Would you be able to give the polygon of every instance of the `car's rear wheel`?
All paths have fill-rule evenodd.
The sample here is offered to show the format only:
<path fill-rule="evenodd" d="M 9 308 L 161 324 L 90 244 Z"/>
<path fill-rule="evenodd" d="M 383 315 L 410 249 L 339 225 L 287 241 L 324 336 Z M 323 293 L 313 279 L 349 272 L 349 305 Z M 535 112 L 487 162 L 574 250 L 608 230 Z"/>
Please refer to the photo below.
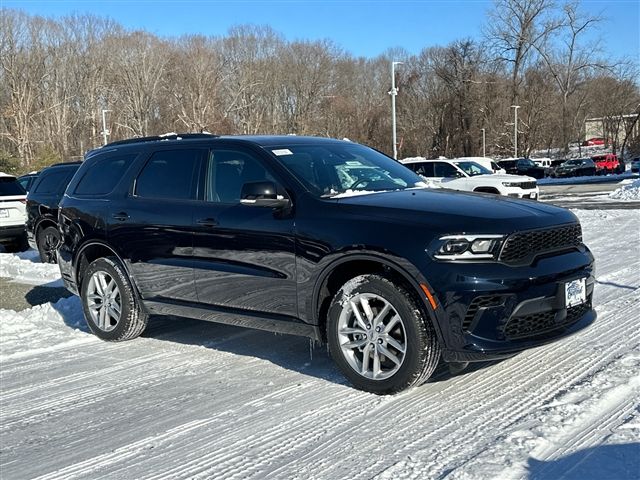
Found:
<path fill-rule="evenodd" d="M 57 228 L 53 226 L 48 226 L 38 231 L 36 243 L 38 248 L 40 258 L 43 263 L 56 263 L 57 259 L 57 254 L 56 250 L 60 241 L 60 234 Z"/>
<path fill-rule="evenodd" d="M 328 311 L 327 337 L 331 354 L 337 365 L 354 386 L 362 390 L 379 394 L 394 393 L 422 383 L 432 375 L 440 357 L 440 347 L 431 323 L 411 295 L 402 287 L 379 275 L 361 275 L 346 283 L 335 296 Z"/>
<path fill-rule="evenodd" d="M 81 296 L 85 318 L 89 327 L 94 334 L 103 340 L 112 341 L 122 341 L 132 339 L 140 335 L 146 327 L 148 318 L 147 314 L 142 308 L 129 279 L 123 267 L 115 257 L 107 257 L 95 260 L 87 268 L 83 275 Z"/>

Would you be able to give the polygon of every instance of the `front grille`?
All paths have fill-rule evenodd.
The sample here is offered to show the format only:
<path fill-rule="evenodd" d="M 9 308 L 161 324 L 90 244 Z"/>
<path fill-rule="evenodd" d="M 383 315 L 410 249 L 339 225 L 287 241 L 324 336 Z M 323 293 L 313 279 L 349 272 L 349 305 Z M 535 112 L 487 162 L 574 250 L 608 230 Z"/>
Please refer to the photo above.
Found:
<path fill-rule="evenodd" d="M 463 321 L 462 329 L 468 331 L 477 312 L 482 308 L 487 308 L 499 306 L 504 303 L 504 296 L 500 295 L 490 295 L 486 296 L 479 296 L 474 299 L 469 306 Z"/>
<path fill-rule="evenodd" d="M 536 188 L 537 184 L 535 181 L 530 181 L 532 182 L 526 182 L 520 183 L 520 188 L 525 190 L 534 189 Z"/>
<path fill-rule="evenodd" d="M 576 322 L 591 309 L 591 304 L 589 300 L 588 302 L 568 309 L 566 317 L 562 322 L 555 322 L 557 311 L 550 311 L 537 313 L 524 316 L 516 317 L 511 318 L 504 327 L 504 335 L 511 340 L 521 339 L 535 336 L 547 333 L 560 328 L 569 326 Z"/>
<path fill-rule="evenodd" d="M 514 233 L 507 238 L 500 254 L 499 260 L 505 263 L 515 265 L 528 264 L 537 256 L 544 253 L 570 249 L 580 246 L 582 242 L 581 224 L 572 224 L 558 227 Z"/>

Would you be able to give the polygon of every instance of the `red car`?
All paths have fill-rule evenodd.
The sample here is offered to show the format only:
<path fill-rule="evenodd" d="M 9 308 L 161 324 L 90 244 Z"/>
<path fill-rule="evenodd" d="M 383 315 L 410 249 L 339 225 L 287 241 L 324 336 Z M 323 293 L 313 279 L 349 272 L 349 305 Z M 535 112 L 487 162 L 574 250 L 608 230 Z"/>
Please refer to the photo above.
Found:
<path fill-rule="evenodd" d="M 594 137 L 584 141 L 581 146 L 602 146 L 606 144 L 604 143 L 611 143 L 606 141 L 604 138 Z"/>
<path fill-rule="evenodd" d="M 616 154 L 604 154 L 591 157 L 594 162 L 596 166 L 596 170 L 598 174 L 618 173 L 622 173 L 623 170 L 621 165 Z"/>

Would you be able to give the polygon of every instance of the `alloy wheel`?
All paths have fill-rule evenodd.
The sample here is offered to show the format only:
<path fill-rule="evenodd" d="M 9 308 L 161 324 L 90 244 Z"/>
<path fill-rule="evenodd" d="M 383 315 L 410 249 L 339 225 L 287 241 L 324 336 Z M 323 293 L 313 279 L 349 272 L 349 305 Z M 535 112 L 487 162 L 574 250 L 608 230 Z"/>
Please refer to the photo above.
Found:
<path fill-rule="evenodd" d="M 360 293 L 350 298 L 343 308 L 338 321 L 338 339 L 342 353 L 351 368 L 366 378 L 374 380 L 383 380 L 392 376 L 399 370 L 403 363 L 407 348 L 407 342 L 405 326 L 402 319 L 392 304 L 379 295 L 368 293 Z"/>
<path fill-rule="evenodd" d="M 122 309 L 122 303 L 119 289 L 117 283 L 107 272 L 101 271 L 97 271 L 90 277 L 86 292 L 87 304 L 91 317 L 95 325 L 101 330 L 105 332 L 112 331 L 118 324 L 120 320 Z"/>

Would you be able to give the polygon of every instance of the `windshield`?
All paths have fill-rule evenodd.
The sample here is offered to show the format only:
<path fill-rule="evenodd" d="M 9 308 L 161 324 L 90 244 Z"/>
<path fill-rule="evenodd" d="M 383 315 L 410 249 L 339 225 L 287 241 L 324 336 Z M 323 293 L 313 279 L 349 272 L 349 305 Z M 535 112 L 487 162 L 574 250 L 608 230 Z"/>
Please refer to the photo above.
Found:
<path fill-rule="evenodd" d="M 582 162 L 582 160 L 570 160 L 566 162 L 565 161 L 565 165 L 580 165 Z"/>
<path fill-rule="evenodd" d="M 464 171 L 467 175 L 472 176 L 490 174 L 494 173 L 492 171 L 479 164 L 475 162 L 469 161 L 462 161 L 458 162 L 454 162 L 458 167 Z"/>
<path fill-rule="evenodd" d="M 355 144 L 328 144 L 319 144 L 283 146 L 268 148 L 290 172 L 314 194 L 326 198 L 350 192 L 398 190 L 414 187 L 424 187 L 425 185 L 419 176 L 397 162 L 370 148 Z"/>

